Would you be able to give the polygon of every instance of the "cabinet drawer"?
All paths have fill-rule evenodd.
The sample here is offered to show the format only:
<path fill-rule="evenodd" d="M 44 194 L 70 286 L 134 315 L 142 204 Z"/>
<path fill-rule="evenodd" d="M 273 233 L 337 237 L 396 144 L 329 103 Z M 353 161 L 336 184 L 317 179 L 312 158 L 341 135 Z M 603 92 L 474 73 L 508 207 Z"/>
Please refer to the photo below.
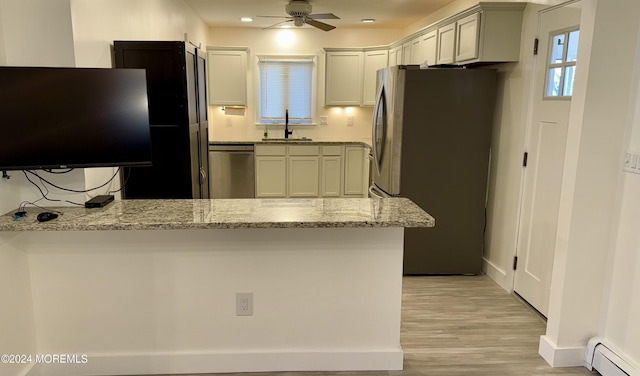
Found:
<path fill-rule="evenodd" d="M 330 146 L 323 146 L 322 149 L 322 155 L 328 156 L 329 155 L 334 156 L 338 156 L 342 154 L 342 147 L 338 145 L 332 145 Z"/>
<path fill-rule="evenodd" d="M 256 145 L 255 148 L 255 154 L 258 155 L 265 155 L 270 156 L 268 155 L 279 156 L 285 156 L 286 154 L 286 146 L 282 145 Z"/>
<path fill-rule="evenodd" d="M 308 156 L 318 156 L 319 154 L 319 146 L 311 145 L 298 146 L 292 145 L 293 146 L 288 146 L 289 155 Z"/>

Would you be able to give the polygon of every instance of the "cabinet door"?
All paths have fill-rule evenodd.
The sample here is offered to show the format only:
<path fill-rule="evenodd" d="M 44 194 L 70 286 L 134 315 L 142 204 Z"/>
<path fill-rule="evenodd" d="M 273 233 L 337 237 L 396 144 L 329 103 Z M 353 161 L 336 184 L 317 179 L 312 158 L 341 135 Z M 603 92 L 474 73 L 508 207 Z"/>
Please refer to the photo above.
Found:
<path fill-rule="evenodd" d="M 408 42 L 402 45 L 402 64 L 409 65 L 407 64 L 412 64 L 412 42 Z"/>
<path fill-rule="evenodd" d="M 344 185 L 344 196 L 353 196 L 366 197 L 368 188 L 365 181 L 365 156 L 364 147 L 358 146 L 345 146 Z"/>
<path fill-rule="evenodd" d="M 411 64 L 417 64 L 417 65 L 421 64 L 424 60 L 421 59 L 421 49 L 420 51 L 421 43 L 421 37 L 416 37 L 411 43 L 412 47 L 411 54 Z"/>
<path fill-rule="evenodd" d="M 426 34 L 421 37 L 422 40 L 420 45 L 421 55 L 421 63 L 427 61 L 428 66 L 437 65 L 436 55 L 437 57 L 437 29 Z"/>
<path fill-rule="evenodd" d="M 212 105 L 233 105 L 246 106 L 246 98 L 247 51 L 225 50 L 208 50 L 209 80 L 209 103 Z"/>
<path fill-rule="evenodd" d="M 455 48 L 455 42 L 456 22 L 448 25 L 438 28 L 437 35 L 438 44 L 437 55 L 437 64 L 451 64 L 455 62 L 455 54 L 454 56 Z"/>
<path fill-rule="evenodd" d="M 365 52 L 364 65 L 363 92 L 362 105 L 367 106 L 371 106 L 375 105 L 375 97 L 377 89 L 377 71 L 388 66 L 388 50 L 379 50 L 377 51 L 369 51 Z"/>
<path fill-rule="evenodd" d="M 279 198 L 286 197 L 286 156 L 256 156 L 256 197 L 261 198 Z"/>
<path fill-rule="evenodd" d="M 289 193 L 288 197 L 319 197 L 319 156 L 289 156 Z"/>
<path fill-rule="evenodd" d="M 360 106 L 362 96 L 363 58 L 364 54 L 360 51 L 352 52 L 327 52 L 326 57 L 326 76 L 325 105 Z"/>
<path fill-rule="evenodd" d="M 476 59 L 478 58 L 478 46 L 480 27 L 480 13 L 475 13 L 456 22 L 456 48 L 455 61 L 459 62 Z"/>
<path fill-rule="evenodd" d="M 322 156 L 321 177 L 321 190 L 320 195 L 323 197 L 339 197 L 341 193 L 341 183 L 342 181 L 341 176 L 342 156 Z"/>
<path fill-rule="evenodd" d="M 395 48 L 396 53 L 395 55 L 396 59 L 395 61 L 395 65 L 402 65 L 403 63 L 403 46 L 399 46 Z"/>
<path fill-rule="evenodd" d="M 388 65 L 391 66 L 395 66 L 397 65 L 396 60 L 397 49 L 391 48 L 388 53 Z"/>

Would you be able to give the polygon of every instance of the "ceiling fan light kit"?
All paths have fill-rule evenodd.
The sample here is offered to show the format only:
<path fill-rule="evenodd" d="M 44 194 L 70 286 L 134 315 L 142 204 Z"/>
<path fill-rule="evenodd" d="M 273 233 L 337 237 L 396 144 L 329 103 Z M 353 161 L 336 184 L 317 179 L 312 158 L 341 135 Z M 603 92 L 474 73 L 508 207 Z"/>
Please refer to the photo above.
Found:
<path fill-rule="evenodd" d="M 301 27 L 307 24 L 325 31 L 329 31 L 334 29 L 336 27 L 316 20 L 321 19 L 338 19 L 340 18 L 331 13 L 315 14 L 310 14 L 312 10 L 311 4 L 306 0 L 291 0 L 285 7 L 285 12 L 290 16 L 258 16 L 256 17 L 269 18 L 286 18 L 287 20 L 271 26 L 266 29 L 272 28 L 286 22 L 292 21 L 296 27 Z"/>

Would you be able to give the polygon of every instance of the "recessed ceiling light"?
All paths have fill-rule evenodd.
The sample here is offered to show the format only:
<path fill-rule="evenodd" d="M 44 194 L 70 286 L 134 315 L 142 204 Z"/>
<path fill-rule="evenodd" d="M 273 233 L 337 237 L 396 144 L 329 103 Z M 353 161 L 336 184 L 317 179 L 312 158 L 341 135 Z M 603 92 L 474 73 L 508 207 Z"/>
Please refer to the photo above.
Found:
<path fill-rule="evenodd" d="M 371 23 L 375 22 L 375 19 L 367 18 L 369 19 L 362 19 L 361 22 L 366 23 Z"/>
<path fill-rule="evenodd" d="M 243 22 L 252 22 L 253 20 L 252 18 L 248 17 L 242 17 L 241 20 Z"/>

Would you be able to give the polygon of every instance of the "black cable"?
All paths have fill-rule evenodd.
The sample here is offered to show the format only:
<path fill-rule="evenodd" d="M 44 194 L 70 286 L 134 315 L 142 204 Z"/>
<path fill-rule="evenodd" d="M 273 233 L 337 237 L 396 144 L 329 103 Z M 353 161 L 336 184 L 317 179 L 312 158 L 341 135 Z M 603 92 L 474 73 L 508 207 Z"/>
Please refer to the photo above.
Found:
<path fill-rule="evenodd" d="M 27 170 L 25 171 L 37 177 L 44 182 L 54 187 L 63 191 L 71 192 L 76 193 L 87 193 L 91 191 L 99 189 L 104 187 L 112 182 L 120 171 L 120 166 L 118 168 L 112 177 L 105 183 L 99 186 L 90 189 L 80 190 L 75 190 L 61 187 L 47 180 L 42 177 L 36 172 L 32 170 Z"/>
<path fill-rule="evenodd" d="M 131 169 L 130 167 L 127 171 L 124 181 L 122 183 L 120 188 L 116 190 L 112 190 L 108 192 L 107 193 L 107 194 L 111 194 L 116 193 L 122 191 L 125 187 L 129 179 L 131 173 Z"/>
<path fill-rule="evenodd" d="M 41 194 L 44 199 L 48 201 L 55 202 L 66 202 L 75 205 L 83 206 L 83 204 L 78 203 L 67 200 L 53 199 L 52 199 L 46 196 L 49 192 L 45 185 L 45 189 L 47 189 L 47 194 L 45 194 L 41 187 L 38 184 L 31 180 L 27 174 L 28 171 L 24 171 L 23 169 L 23 175 L 24 173 L 26 179 L 33 185 L 36 187 Z M 34 175 L 38 176 L 37 174 Z"/>

